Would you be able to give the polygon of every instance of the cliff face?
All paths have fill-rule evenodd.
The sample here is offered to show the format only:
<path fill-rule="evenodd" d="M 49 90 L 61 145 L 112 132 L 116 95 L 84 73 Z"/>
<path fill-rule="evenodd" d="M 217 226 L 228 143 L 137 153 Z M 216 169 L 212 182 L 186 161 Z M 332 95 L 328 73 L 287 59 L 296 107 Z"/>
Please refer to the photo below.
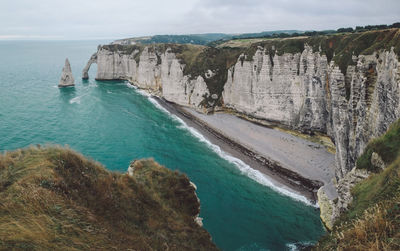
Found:
<path fill-rule="evenodd" d="M 87 73 L 92 63 L 97 63 L 97 68 L 96 80 L 129 80 L 140 88 L 145 89 L 158 95 L 162 95 L 167 100 L 185 106 L 191 106 L 197 109 L 201 109 L 200 104 L 209 93 L 206 83 L 202 76 L 196 76 L 194 79 L 187 75 L 183 72 L 185 65 L 183 65 L 170 48 L 160 51 L 149 50 L 149 47 L 140 48 L 128 53 L 124 51 L 115 51 L 107 47 L 99 47 L 97 54 L 93 56 L 89 61 L 83 72 L 83 78 L 88 77 Z"/>
<path fill-rule="evenodd" d="M 182 45 L 170 45 L 166 44 L 149 46 L 141 45 L 128 46 L 114 45 L 103 46 L 98 49 L 97 56 L 98 71 L 96 78 L 105 80 L 118 79 L 129 80 L 139 87 L 150 91 L 180 105 L 189 106 L 199 109 L 220 106 L 234 109 L 250 116 L 274 122 L 295 129 L 311 133 L 317 131 L 329 135 L 336 145 L 337 178 L 341 178 L 354 167 L 355 161 L 370 139 L 384 133 L 390 124 L 400 117 L 399 94 L 400 77 L 399 50 L 400 33 L 398 29 L 357 34 L 285 40 L 271 40 L 241 48 L 228 48 L 210 49 L 208 53 L 204 47 L 189 47 Z"/>
<path fill-rule="evenodd" d="M 251 61 L 244 61 L 240 58 L 234 66 L 229 70 L 227 83 L 225 85 L 223 95 L 223 99 L 226 106 L 255 117 L 266 119 L 270 121 L 275 121 L 290 127 L 308 129 L 314 131 L 326 131 L 327 112 L 326 103 L 326 90 L 325 86 L 328 66 L 326 56 L 320 56 L 319 52 L 313 53 L 311 47 L 306 47 L 302 53 L 277 55 L 273 56 L 265 52 L 264 48 L 260 47 L 255 53 Z"/>
<path fill-rule="evenodd" d="M 272 121 L 297 129 L 310 132 L 319 131 L 328 134 L 334 141 L 336 146 L 337 176 L 341 178 L 354 167 L 355 161 L 370 139 L 384 133 L 390 124 L 400 117 L 399 97 L 400 71 L 398 57 L 393 50 L 376 52 L 372 55 L 354 57 L 355 65 L 348 66 L 346 76 L 333 61 L 328 63 L 326 56 L 314 51 L 307 45 L 302 53 L 288 54 L 270 56 L 262 47 L 257 50 L 251 61 L 244 61 L 240 60 L 228 71 L 228 79 L 223 92 L 223 99 L 226 106 L 255 117 Z M 346 83 L 351 86 L 349 100 L 346 96 Z"/>

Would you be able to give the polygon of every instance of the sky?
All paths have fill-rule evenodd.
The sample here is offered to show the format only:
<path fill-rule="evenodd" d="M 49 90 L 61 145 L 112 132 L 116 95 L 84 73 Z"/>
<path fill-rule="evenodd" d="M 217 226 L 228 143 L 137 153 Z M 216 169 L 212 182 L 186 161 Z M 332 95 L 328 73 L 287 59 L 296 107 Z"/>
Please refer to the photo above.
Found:
<path fill-rule="evenodd" d="M 62 40 L 77 39 L 114 39 L 161 34 L 229 33 L 244 33 L 277 30 L 318 30 L 335 29 L 343 27 L 353 27 L 357 25 L 380 24 L 391 24 L 395 22 L 400 22 L 400 0 L 163 0 L 26 0 L 0 0 L 0 39 L 58 39 Z"/>

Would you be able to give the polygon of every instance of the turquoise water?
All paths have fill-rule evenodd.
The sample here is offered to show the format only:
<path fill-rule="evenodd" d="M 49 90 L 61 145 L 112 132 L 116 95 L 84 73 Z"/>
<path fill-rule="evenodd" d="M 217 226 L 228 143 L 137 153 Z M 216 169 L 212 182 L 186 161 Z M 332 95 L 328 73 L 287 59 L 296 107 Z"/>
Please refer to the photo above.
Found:
<path fill-rule="evenodd" d="M 319 211 L 315 208 L 282 195 L 269 188 L 256 182 L 240 172 L 237 166 L 222 158 L 205 143 L 196 138 L 178 121 L 159 109 L 147 98 L 123 82 L 103 82 L 94 80 L 95 66 L 91 69 L 89 81 L 80 80 L 81 72 L 87 60 L 96 49 L 97 45 L 106 41 L 71 41 L 65 42 L 36 41 L 2 42 L 0 44 L 0 151 L 10 150 L 36 144 L 52 143 L 66 145 L 102 163 L 109 169 L 125 172 L 131 159 L 152 157 L 160 163 L 171 169 L 177 169 L 187 174 L 198 187 L 198 195 L 201 201 L 201 215 L 204 219 L 204 226 L 211 234 L 214 242 L 223 250 L 282 250 L 289 249 L 289 243 L 316 241 L 323 232 L 323 228 L 319 219 Z M 56 87 L 58 83 L 64 61 L 68 55 L 76 81 L 76 88 L 60 89 Z"/>

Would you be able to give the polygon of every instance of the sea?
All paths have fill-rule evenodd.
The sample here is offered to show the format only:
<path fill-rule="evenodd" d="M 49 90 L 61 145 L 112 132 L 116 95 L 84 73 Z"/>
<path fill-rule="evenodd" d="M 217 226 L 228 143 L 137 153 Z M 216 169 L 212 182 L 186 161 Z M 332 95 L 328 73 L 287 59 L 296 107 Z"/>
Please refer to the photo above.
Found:
<path fill-rule="evenodd" d="M 195 129 L 188 126 L 180 119 L 162 108 L 155 99 L 124 81 L 95 81 L 96 65 L 92 65 L 88 80 L 81 80 L 82 70 L 90 56 L 97 50 L 97 45 L 112 41 L 90 41 L 0 41 L 0 151 L 3 152 L 38 144 L 56 144 L 69 147 L 101 163 L 109 170 L 120 172 L 126 172 L 130 162 L 135 159 L 152 158 L 169 169 L 185 173 L 197 185 L 197 194 L 201 203 L 201 215 L 205 228 L 211 235 L 213 241 L 222 250 L 295 250 L 299 245 L 306 245 L 316 242 L 325 232 L 319 217 L 319 208 L 302 196 L 273 186 L 268 177 L 256 171 L 242 161 L 231 156 L 209 141 Z M 62 89 L 57 87 L 66 57 L 70 60 L 76 86 Z"/>

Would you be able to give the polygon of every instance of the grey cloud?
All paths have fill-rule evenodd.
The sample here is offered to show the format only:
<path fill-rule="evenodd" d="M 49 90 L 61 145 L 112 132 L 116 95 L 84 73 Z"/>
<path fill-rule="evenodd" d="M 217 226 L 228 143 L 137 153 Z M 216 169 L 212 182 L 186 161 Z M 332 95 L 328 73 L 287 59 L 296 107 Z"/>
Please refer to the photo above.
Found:
<path fill-rule="evenodd" d="M 335 29 L 340 27 L 371 24 L 392 23 L 400 20 L 400 1 L 396 0 L 338 0 L 334 1 L 318 0 L 239 0 L 171 0 L 167 1 L 157 0 L 136 1 L 128 0 L 71 0 L 67 1 L 53 0 L 15 0 L 1 3 L 0 14 L 0 38 L 7 36 L 31 37 L 40 36 L 70 39 L 107 37 L 112 38 L 117 38 L 142 35 L 163 34 L 199 33 L 208 32 L 227 32 L 231 33 L 254 32 L 279 29 Z"/>

